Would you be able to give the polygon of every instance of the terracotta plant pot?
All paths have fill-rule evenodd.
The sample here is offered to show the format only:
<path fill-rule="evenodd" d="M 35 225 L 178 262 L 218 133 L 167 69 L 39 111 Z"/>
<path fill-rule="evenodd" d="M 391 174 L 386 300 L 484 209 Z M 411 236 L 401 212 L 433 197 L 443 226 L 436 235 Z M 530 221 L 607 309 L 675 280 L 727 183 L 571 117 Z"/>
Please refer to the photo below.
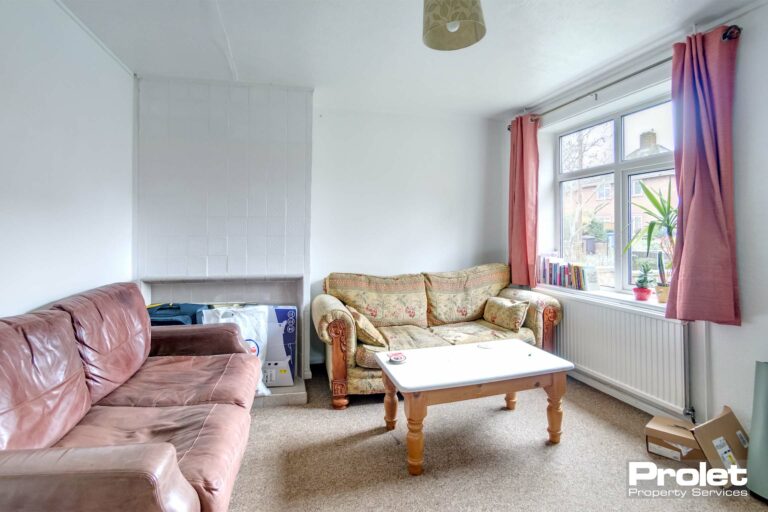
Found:
<path fill-rule="evenodd" d="M 670 285 L 657 285 L 656 288 L 657 299 L 659 303 L 667 303 L 670 289 Z"/>
<path fill-rule="evenodd" d="M 636 300 L 641 301 L 647 301 L 651 294 L 652 290 L 649 288 L 640 288 L 636 287 L 632 289 Z"/>

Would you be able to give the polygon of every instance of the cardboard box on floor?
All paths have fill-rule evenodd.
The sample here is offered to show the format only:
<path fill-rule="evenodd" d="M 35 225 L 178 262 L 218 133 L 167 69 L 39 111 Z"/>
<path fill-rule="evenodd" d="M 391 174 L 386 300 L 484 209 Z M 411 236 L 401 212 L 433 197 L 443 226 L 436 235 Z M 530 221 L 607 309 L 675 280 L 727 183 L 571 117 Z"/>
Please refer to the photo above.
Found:
<path fill-rule="evenodd" d="M 694 436 L 692 430 L 696 426 L 689 421 L 670 418 L 655 415 L 645 427 L 647 452 L 695 466 L 701 461 L 706 460 L 705 456 Z"/>
<path fill-rule="evenodd" d="M 733 412 L 729 407 L 725 406 L 722 412 L 715 418 L 696 426 L 690 421 L 654 416 L 645 428 L 647 450 L 652 453 L 695 466 L 701 461 L 707 461 L 711 467 L 728 469 L 732 464 L 742 468 L 746 467 L 748 444 L 748 436 Z"/>

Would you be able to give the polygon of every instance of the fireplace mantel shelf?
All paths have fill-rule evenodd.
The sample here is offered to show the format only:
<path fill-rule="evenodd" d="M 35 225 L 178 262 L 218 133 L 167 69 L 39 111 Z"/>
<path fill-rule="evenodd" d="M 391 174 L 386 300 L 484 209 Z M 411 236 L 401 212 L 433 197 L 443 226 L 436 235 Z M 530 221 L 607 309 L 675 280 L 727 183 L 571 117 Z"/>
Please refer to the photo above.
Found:
<path fill-rule="evenodd" d="M 147 283 L 194 283 L 218 281 L 266 281 L 303 279 L 305 277 L 301 274 L 271 274 L 269 275 L 241 275 L 235 276 L 231 275 L 211 276 L 155 276 L 141 277 L 137 280 Z"/>

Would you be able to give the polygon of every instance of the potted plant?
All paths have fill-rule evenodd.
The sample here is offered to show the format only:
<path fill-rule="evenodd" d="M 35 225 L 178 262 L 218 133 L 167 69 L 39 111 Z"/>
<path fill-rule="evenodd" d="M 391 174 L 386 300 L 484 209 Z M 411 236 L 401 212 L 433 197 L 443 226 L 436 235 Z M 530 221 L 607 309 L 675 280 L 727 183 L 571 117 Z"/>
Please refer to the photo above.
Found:
<path fill-rule="evenodd" d="M 636 300 L 641 301 L 646 301 L 650 296 L 652 291 L 651 288 L 653 285 L 653 279 L 650 275 L 651 269 L 651 264 L 646 261 L 640 264 L 640 272 L 635 283 L 636 287 L 633 290 Z"/>
<path fill-rule="evenodd" d="M 658 302 L 663 304 L 667 302 L 670 288 L 666 278 L 666 270 L 664 262 L 664 257 L 662 252 L 657 252 L 658 277 L 658 281 L 656 285 L 656 293 Z"/>
<path fill-rule="evenodd" d="M 666 304 L 669 292 L 669 282 L 667 278 L 667 271 L 666 262 L 672 262 L 674 253 L 678 213 L 677 207 L 672 204 L 671 189 L 672 183 L 671 178 L 668 183 L 668 188 L 665 195 L 660 190 L 654 194 L 642 181 L 638 182 L 648 204 L 643 204 L 632 202 L 633 206 L 641 210 L 651 218 L 647 225 L 638 230 L 624 248 L 625 254 L 634 242 L 644 238 L 646 242 L 646 256 L 650 255 L 651 245 L 654 238 L 658 239 L 660 250 L 657 254 L 658 274 L 658 283 L 656 290 L 659 302 Z"/>

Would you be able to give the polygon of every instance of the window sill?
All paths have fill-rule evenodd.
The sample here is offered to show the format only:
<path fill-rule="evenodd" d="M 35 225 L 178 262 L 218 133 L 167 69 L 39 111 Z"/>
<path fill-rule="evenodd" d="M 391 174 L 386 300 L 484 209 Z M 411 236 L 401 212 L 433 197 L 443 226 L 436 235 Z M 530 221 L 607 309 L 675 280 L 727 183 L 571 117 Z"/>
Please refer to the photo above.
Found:
<path fill-rule="evenodd" d="M 539 291 L 550 295 L 599 304 L 642 312 L 649 314 L 653 316 L 664 317 L 666 308 L 666 304 L 658 303 L 657 299 L 655 294 L 650 297 L 648 301 L 639 301 L 634 298 L 633 294 L 629 293 L 623 293 L 612 291 L 584 291 L 544 284 L 538 284 L 534 291 Z"/>

